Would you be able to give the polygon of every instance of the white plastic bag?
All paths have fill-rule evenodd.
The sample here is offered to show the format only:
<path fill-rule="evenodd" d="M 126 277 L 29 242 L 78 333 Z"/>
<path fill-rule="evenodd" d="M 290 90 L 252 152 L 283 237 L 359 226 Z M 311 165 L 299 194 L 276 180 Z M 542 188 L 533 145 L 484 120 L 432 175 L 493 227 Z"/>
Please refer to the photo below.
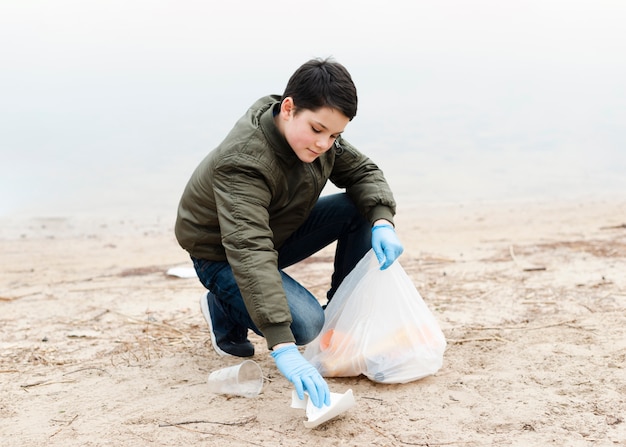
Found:
<path fill-rule="evenodd" d="M 304 356 L 326 377 L 343 377 L 363 375 L 374 381 L 384 383 L 406 383 L 433 374 L 441 368 L 446 344 L 445 338 L 435 318 L 398 261 L 382 272 L 371 249 L 345 279 L 326 309 L 326 320 L 320 335 L 305 348 Z"/>

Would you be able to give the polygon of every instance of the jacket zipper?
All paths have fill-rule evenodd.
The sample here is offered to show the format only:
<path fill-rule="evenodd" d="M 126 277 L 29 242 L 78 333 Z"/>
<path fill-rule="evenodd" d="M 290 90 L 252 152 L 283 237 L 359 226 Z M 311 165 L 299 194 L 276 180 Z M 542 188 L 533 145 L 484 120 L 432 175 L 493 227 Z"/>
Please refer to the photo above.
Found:
<path fill-rule="evenodd" d="M 312 163 L 306 165 L 311 175 L 313 182 L 314 192 L 316 196 L 313 198 L 313 202 L 311 203 L 315 203 L 317 200 L 317 195 L 322 192 L 320 191 L 319 190 L 319 181 L 316 175 L 315 171 L 312 166 Z"/>

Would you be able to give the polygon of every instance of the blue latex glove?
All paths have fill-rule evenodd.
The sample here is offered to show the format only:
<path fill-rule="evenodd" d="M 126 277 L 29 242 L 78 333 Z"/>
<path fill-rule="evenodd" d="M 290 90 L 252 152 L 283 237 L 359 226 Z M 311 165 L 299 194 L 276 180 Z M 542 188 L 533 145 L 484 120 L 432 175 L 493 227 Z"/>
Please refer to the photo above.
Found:
<path fill-rule="evenodd" d="M 403 247 L 395 232 L 394 227 L 390 224 L 383 224 L 381 225 L 375 225 L 372 229 L 372 248 L 378 260 L 381 270 L 384 270 L 390 266 L 403 252 Z"/>
<path fill-rule="evenodd" d="M 289 345 L 279 348 L 271 353 L 279 370 L 289 381 L 293 383 L 299 398 L 304 400 L 304 391 L 307 391 L 310 399 L 315 406 L 320 408 L 324 405 L 330 405 L 330 392 L 327 384 L 320 374 L 300 353 L 295 345 Z"/>

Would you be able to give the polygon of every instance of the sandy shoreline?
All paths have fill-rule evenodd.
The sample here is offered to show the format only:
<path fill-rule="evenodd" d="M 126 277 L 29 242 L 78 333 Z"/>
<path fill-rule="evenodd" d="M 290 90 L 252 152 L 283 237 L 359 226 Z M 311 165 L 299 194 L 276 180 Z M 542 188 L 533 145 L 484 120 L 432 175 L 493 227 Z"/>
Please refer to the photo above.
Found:
<path fill-rule="evenodd" d="M 275 369 L 261 338 L 253 337 L 258 352 L 255 357 L 267 378 L 262 395 L 253 399 L 217 397 L 206 392 L 206 376 L 213 370 L 237 361 L 220 359 L 209 346 L 207 329 L 197 306 L 202 287 L 195 279 L 176 279 L 164 274 L 169 267 L 189 265 L 188 258 L 175 242 L 170 219 L 86 218 L 0 218 L 1 277 L 0 282 L 0 435 L 7 446 L 48 445 L 225 445 L 294 446 L 312 443 L 324 445 L 598 446 L 626 445 L 626 199 L 582 201 L 413 206 L 399 211 L 397 229 L 407 248 L 400 261 L 440 323 L 449 343 L 443 367 L 436 375 L 406 385 L 380 385 L 363 378 L 328 379 L 332 391 L 353 390 L 358 404 L 342 417 L 314 430 L 304 429 L 302 412 L 289 408 L 291 387 Z M 289 270 L 318 296 L 323 296 L 330 272 L 327 251 Z"/>

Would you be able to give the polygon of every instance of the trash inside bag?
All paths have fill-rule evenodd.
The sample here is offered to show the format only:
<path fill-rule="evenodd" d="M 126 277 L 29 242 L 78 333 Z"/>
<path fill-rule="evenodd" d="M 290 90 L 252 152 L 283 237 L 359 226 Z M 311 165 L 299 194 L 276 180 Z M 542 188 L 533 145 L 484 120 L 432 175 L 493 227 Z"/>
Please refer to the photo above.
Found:
<path fill-rule="evenodd" d="M 324 377 L 344 377 L 364 375 L 373 381 L 383 383 L 406 383 L 433 374 L 442 367 L 446 341 L 437 321 L 398 261 L 385 270 L 380 270 L 374 253 L 371 249 L 345 279 L 328 305 L 325 312 L 326 319 L 320 335 L 306 347 L 304 355 Z"/>

